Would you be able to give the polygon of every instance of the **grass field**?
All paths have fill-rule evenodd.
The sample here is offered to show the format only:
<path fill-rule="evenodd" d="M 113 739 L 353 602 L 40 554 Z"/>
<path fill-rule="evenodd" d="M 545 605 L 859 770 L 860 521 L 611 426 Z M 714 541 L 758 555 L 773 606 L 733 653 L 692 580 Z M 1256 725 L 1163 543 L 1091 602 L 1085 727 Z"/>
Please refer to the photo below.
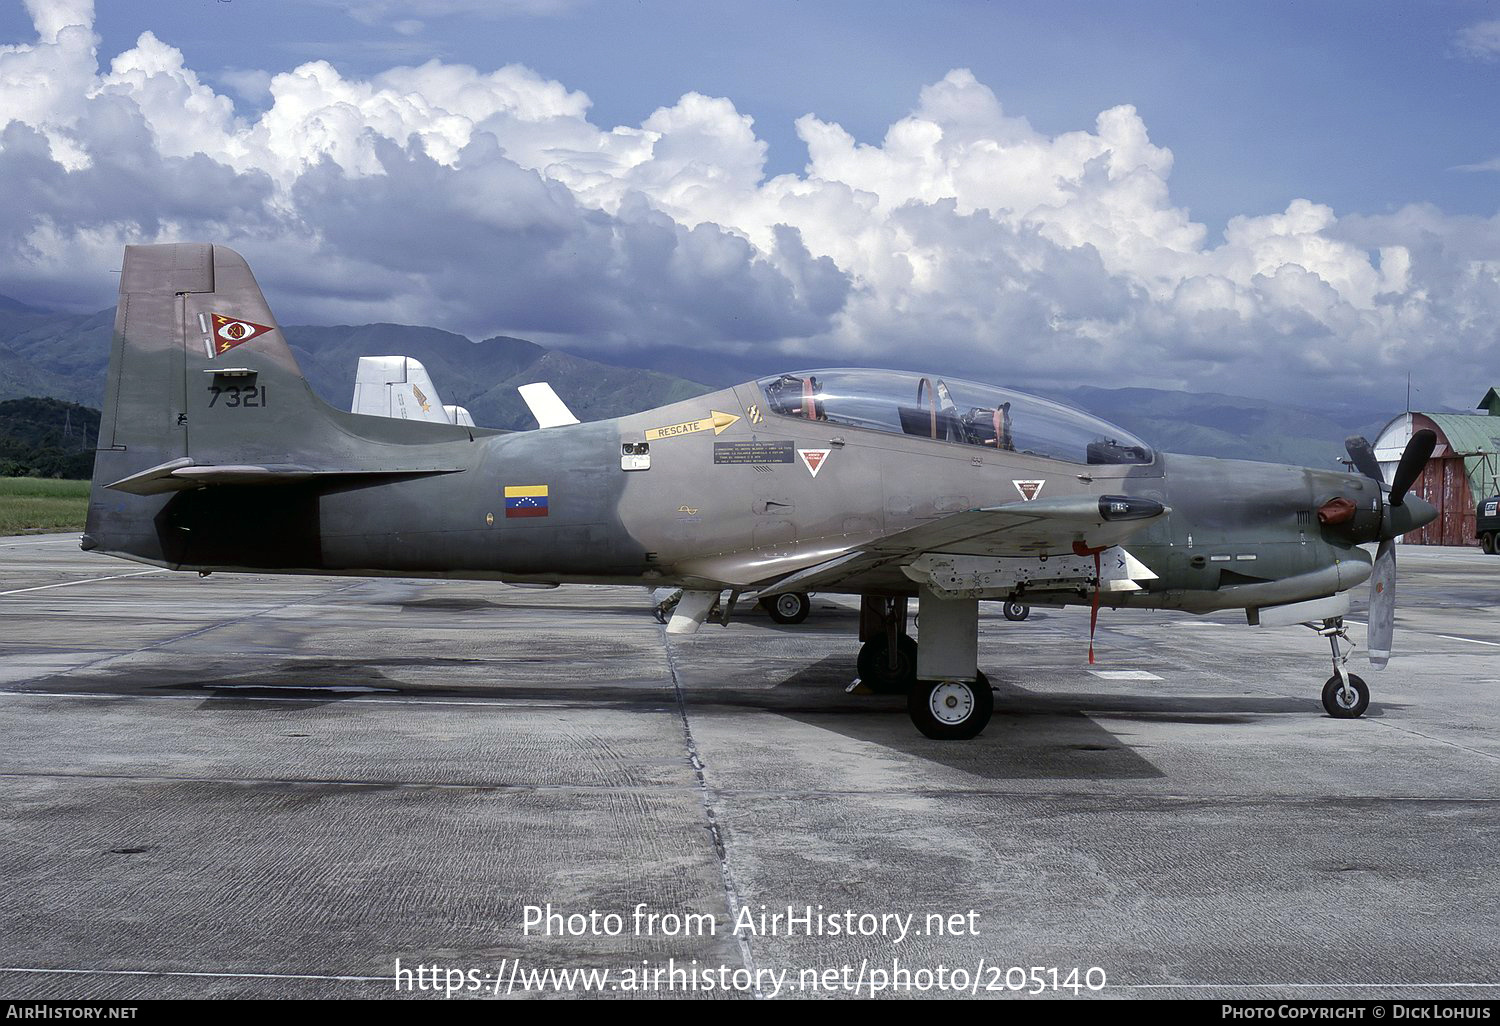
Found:
<path fill-rule="evenodd" d="M 82 480 L 62 480 L 12 477 L 0 479 L 0 535 L 10 535 L 35 531 L 80 531 L 84 528 L 90 483 Z"/>

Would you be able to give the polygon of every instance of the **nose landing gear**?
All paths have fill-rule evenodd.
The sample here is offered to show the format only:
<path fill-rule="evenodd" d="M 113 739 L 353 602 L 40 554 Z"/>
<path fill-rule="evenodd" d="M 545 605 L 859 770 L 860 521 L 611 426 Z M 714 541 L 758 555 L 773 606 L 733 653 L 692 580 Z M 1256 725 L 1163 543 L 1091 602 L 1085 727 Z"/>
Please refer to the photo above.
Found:
<path fill-rule="evenodd" d="M 1322 628 L 1307 624 L 1328 639 L 1331 647 L 1334 675 L 1329 678 L 1322 689 L 1322 703 L 1327 713 L 1333 718 L 1358 718 L 1368 709 L 1370 696 L 1368 687 L 1362 678 L 1347 671 L 1346 666 L 1354 643 L 1349 639 L 1342 616 L 1323 620 Z M 1341 651 L 1340 639 L 1350 646 L 1350 651 Z"/>

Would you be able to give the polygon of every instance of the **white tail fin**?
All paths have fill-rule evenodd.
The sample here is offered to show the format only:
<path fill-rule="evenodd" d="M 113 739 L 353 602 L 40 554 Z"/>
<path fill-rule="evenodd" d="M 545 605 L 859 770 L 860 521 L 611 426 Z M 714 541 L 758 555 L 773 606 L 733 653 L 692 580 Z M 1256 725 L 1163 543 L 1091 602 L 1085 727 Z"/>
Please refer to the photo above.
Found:
<path fill-rule="evenodd" d="M 548 383 L 540 382 L 519 386 L 518 390 L 542 429 L 580 423 Z"/>
<path fill-rule="evenodd" d="M 351 411 L 358 414 L 441 423 L 457 423 L 448 413 L 429 374 L 419 360 L 403 356 L 366 356 L 359 359 Z"/>

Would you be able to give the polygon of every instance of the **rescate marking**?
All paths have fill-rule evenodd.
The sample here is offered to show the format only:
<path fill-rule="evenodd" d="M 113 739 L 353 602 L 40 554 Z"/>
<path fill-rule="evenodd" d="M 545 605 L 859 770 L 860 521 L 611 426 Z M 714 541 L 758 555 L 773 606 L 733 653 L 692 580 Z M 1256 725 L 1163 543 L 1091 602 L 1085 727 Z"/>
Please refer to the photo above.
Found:
<path fill-rule="evenodd" d="M 1012 480 L 1014 485 L 1025 501 L 1030 501 L 1036 498 L 1045 483 L 1045 480 Z"/>
<path fill-rule="evenodd" d="M 739 420 L 739 416 L 711 410 L 711 417 L 653 429 L 645 431 L 645 440 L 650 441 L 705 431 L 712 429 L 716 436 Z"/>

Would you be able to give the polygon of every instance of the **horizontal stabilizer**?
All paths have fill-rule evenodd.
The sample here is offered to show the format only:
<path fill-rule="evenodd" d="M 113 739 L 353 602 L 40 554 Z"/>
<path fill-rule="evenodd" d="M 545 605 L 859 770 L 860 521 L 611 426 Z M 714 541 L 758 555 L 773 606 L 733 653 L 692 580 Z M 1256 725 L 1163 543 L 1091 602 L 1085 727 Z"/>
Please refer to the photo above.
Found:
<path fill-rule="evenodd" d="M 154 495 L 214 485 L 282 485 L 322 478 L 347 478 L 361 476 L 421 476 L 461 472 L 462 467 L 431 468 L 330 469 L 291 465 L 198 465 L 188 458 L 179 458 L 111 483 L 106 488 L 138 495 Z"/>

